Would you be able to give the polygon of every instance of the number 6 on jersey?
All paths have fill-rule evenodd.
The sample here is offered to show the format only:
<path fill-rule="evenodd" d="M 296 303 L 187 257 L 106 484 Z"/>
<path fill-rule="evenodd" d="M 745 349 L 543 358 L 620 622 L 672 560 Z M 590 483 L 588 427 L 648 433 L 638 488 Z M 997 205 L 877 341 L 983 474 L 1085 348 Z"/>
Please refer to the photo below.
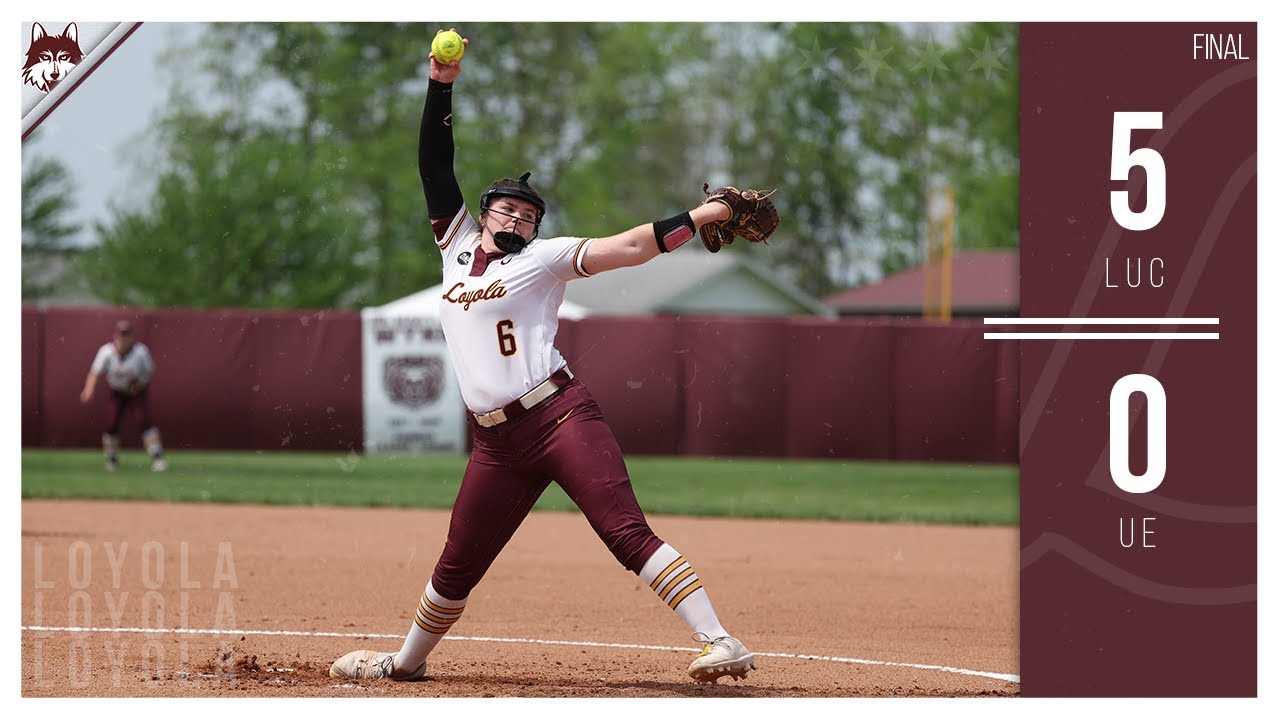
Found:
<path fill-rule="evenodd" d="M 498 322 L 496 325 L 498 340 L 499 350 L 502 355 L 508 357 L 516 354 L 517 350 L 516 337 L 508 331 L 514 329 L 514 323 L 509 319 L 505 319 Z"/>

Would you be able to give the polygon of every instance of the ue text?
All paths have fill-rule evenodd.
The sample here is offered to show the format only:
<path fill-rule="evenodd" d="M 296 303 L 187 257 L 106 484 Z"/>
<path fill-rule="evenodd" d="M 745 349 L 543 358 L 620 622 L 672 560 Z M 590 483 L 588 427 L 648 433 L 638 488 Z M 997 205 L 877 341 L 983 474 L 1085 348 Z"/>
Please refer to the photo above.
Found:
<path fill-rule="evenodd" d="M 1140 541 L 1136 536 L 1138 532 L 1136 518 L 1128 518 L 1120 517 L 1120 543 L 1123 548 L 1132 548 L 1137 544 L 1143 548 L 1156 548 L 1153 538 L 1154 532 L 1153 524 L 1156 518 L 1150 517 L 1141 518 Z"/>

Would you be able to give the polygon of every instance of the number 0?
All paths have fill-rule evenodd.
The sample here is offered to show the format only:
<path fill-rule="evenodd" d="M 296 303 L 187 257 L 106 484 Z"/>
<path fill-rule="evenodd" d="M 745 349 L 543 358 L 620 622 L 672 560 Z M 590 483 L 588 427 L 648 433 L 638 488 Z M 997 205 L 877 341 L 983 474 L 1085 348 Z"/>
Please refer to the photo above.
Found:
<path fill-rule="evenodd" d="M 1128 191 L 1112 191 L 1110 195 L 1111 208 L 1114 219 L 1125 229 L 1139 231 L 1151 229 L 1162 220 L 1166 205 L 1166 168 L 1162 157 L 1156 150 L 1144 147 L 1130 151 L 1131 132 L 1136 129 L 1162 129 L 1162 112 L 1114 112 L 1110 176 L 1112 180 L 1127 181 L 1131 167 L 1140 166 L 1146 170 L 1146 207 L 1140 212 L 1130 211 Z"/>
<path fill-rule="evenodd" d="M 1140 494 L 1155 490 L 1163 481 L 1166 471 L 1166 398 L 1163 386 L 1156 378 L 1143 374 L 1129 374 L 1116 381 L 1110 395 L 1110 470 L 1113 481 L 1120 489 L 1130 493 Z M 1136 392 L 1142 392 L 1147 398 L 1147 467 L 1143 475 L 1137 477 L 1131 473 L 1129 467 L 1129 397 Z"/>

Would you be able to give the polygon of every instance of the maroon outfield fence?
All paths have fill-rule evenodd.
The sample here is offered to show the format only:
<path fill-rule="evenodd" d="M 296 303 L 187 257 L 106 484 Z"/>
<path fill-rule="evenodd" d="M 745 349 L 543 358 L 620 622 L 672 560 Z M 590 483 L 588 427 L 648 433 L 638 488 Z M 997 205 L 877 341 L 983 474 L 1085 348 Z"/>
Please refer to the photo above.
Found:
<path fill-rule="evenodd" d="M 956 320 L 946 325 L 911 319 L 851 319 L 703 317 L 595 317 L 561 323 L 557 345 L 599 402 L 627 453 L 842 458 L 926 461 L 1017 462 L 1017 344 L 984 341 L 980 322 Z M 77 399 L 93 354 L 108 339 L 115 320 L 132 319 L 136 337 L 150 347 L 158 368 L 152 387 L 152 410 L 170 448 L 346 451 L 363 449 L 360 315 L 354 311 L 145 310 L 105 308 L 22 309 L 22 441 L 24 446 L 97 447 L 100 439 L 103 387 L 88 408 Z M 125 425 L 124 442 L 138 443 L 138 429 Z"/>

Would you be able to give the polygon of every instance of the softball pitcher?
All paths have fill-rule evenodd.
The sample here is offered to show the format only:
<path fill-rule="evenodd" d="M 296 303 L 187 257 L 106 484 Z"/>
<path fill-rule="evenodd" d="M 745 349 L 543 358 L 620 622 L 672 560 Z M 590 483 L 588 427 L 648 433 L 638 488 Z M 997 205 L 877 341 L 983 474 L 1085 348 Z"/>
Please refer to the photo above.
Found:
<path fill-rule="evenodd" d="M 696 681 L 714 681 L 725 674 L 741 679 L 755 666 L 754 655 L 723 627 L 690 561 L 652 532 L 633 492 L 619 447 L 596 402 L 553 345 L 566 282 L 646 262 L 685 243 L 700 230 L 711 248 L 711 234 L 768 237 L 777 218 L 765 195 L 725 187 L 688 212 L 602 238 L 564 237 L 537 239 L 547 204 L 524 176 L 496 181 L 480 196 L 478 221 L 468 211 L 453 171 L 452 94 L 461 62 L 441 63 L 431 54 L 429 86 L 420 130 L 419 167 L 435 239 L 444 263 L 441 321 L 473 430 L 473 450 L 454 506 L 444 549 L 423 592 L 401 649 L 396 653 L 356 650 L 336 660 L 329 671 L 333 678 L 413 680 L 427 675 L 427 657 L 466 609 L 468 596 L 551 481 L 560 484 L 620 564 L 640 577 L 691 629 L 703 648 L 687 670 Z"/>

